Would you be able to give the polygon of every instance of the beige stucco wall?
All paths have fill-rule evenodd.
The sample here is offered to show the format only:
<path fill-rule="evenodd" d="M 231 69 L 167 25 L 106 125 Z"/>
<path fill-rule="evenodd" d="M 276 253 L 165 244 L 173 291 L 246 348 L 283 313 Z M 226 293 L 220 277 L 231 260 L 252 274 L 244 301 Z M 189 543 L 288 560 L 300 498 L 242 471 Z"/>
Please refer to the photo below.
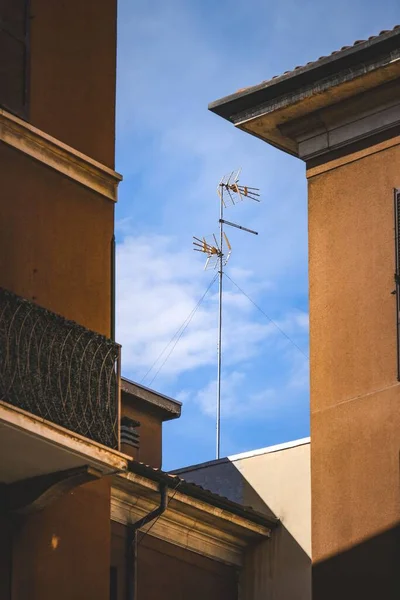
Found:
<path fill-rule="evenodd" d="M 263 449 L 183 469 L 178 471 L 186 480 L 194 482 L 244 505 L 252 507 L 261 512 L 274 515 L 280 519 L 280 524 L 272 533 L 271 538 L 262 542 L 246 551 L 245 564 L 240 576 L 240 600 L 311 600 L 311 502 L 310 443 L 308 438 L 287 444 Z"/>
<path fill-rule="evenodd" d="M 240 472 L 247 483 L 259 496 L 274 514 L 279 517 L 282 523 L 308 556 L 311 557 L 311 513 L 310 509 L 311 501 L 310 470 L 310 444 L 308 439 L 292 447 L 284 447 L 280 450 L 268 451 L 259 455 L 255 454 L 247 458 L 237 458 L 231 457 L 232 462 Z M 244 504 L 252 500 L 251 491 L 245 487 Z M 253 507 L 257 508 L 253 502 Z"/>
<path fill-rule="evenodd" d="M 311 495 L 310 472 L 310 443 L 303 441 L 297 445 L 280 449 L 271 449 L 259 454 L 255 453 L 247 457 L 231 457 L 233 464 L 242 476 L 245 483 L 243 490 L 243 504 L 249 504 L 259 510 L 269 510 L 281 520 L 281 524 L 269 540 L 248 551 L 242 581 L 242 600 L 309 600 L 311 596 Z"/>

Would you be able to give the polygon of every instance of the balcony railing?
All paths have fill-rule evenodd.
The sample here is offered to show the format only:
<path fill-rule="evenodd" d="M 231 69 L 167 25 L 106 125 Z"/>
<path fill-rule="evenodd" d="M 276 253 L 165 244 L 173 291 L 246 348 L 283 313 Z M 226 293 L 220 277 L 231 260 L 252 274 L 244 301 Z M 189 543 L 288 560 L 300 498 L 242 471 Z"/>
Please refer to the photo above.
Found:
<path fill-rule="evenodd" d="M 0 288 L 0 399 L 10 404 L 111 448 L 118 448 L 120 355 L 120 346 L 107 338 L 83 327 Z"/>

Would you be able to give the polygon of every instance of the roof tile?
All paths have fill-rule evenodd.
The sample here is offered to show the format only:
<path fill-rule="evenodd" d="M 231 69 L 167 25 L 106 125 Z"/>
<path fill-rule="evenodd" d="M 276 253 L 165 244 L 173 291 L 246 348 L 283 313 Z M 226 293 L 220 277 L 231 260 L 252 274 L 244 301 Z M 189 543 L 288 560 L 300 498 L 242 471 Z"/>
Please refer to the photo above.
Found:
<path fill-rule="evenodd" d="M 297 70 L 311 65 L 315 65 L 319 62 L 326 59 L 330 56 L 333 56 L 350 49 L 355 46 L 368 41 L 374 40 L 386 34 L 391 33 L 396 30 L 400 28 L 400 25 L 396 25 L 390 30 L 384 30 L 380 31 L 379 35 L 371 36 L 366 40 L 357 40 L 351 45 L 343 46 L 340 50 L 336 50 L 332 52 L 328 55 L 319 57 L 317 60 L 308 62 L 304 65 L 299 65 L 290 70 L 284 71 L 283 75 L 287 75 Z M 282 76 L 282 75 L 275 75 L 270 79 L 275 79 Z M 253 86 L 249 86 L 249 88 L 243 88 L 248 89 Z"/>

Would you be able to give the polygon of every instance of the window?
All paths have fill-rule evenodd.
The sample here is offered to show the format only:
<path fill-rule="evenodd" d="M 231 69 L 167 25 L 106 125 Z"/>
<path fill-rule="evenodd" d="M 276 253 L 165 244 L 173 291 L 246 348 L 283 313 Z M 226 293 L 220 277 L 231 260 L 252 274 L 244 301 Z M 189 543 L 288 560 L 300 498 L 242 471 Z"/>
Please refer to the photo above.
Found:
<path fill-rule="evenodd" d="M 394 189 L 394 215 L 395 225 L 394 229 L 395 233 L 395 285 L 396 305 L 397 340 L 397 377 L 400 382 L 400 189 Z"/>
<path fill-rule="evenodd" d="M 28 71 L 29 9 L 29 0 L 0 0 L 0 107 L 5 109 L 23 118 L 28 118 Z"/>

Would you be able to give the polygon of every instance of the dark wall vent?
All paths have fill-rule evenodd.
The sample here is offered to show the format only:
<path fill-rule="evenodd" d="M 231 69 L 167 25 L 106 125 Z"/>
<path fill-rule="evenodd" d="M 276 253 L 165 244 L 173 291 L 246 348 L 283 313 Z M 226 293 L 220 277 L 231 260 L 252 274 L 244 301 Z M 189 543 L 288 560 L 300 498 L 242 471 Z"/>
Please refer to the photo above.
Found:
<path fill-rule="evenodd" d="M 140 422 L 136 421 L 125 416 L 121 420 L 121 444 L 126 444 L 138 449 L 140 444 L 140 435 L 138 429 L 140 426 Z"/>

